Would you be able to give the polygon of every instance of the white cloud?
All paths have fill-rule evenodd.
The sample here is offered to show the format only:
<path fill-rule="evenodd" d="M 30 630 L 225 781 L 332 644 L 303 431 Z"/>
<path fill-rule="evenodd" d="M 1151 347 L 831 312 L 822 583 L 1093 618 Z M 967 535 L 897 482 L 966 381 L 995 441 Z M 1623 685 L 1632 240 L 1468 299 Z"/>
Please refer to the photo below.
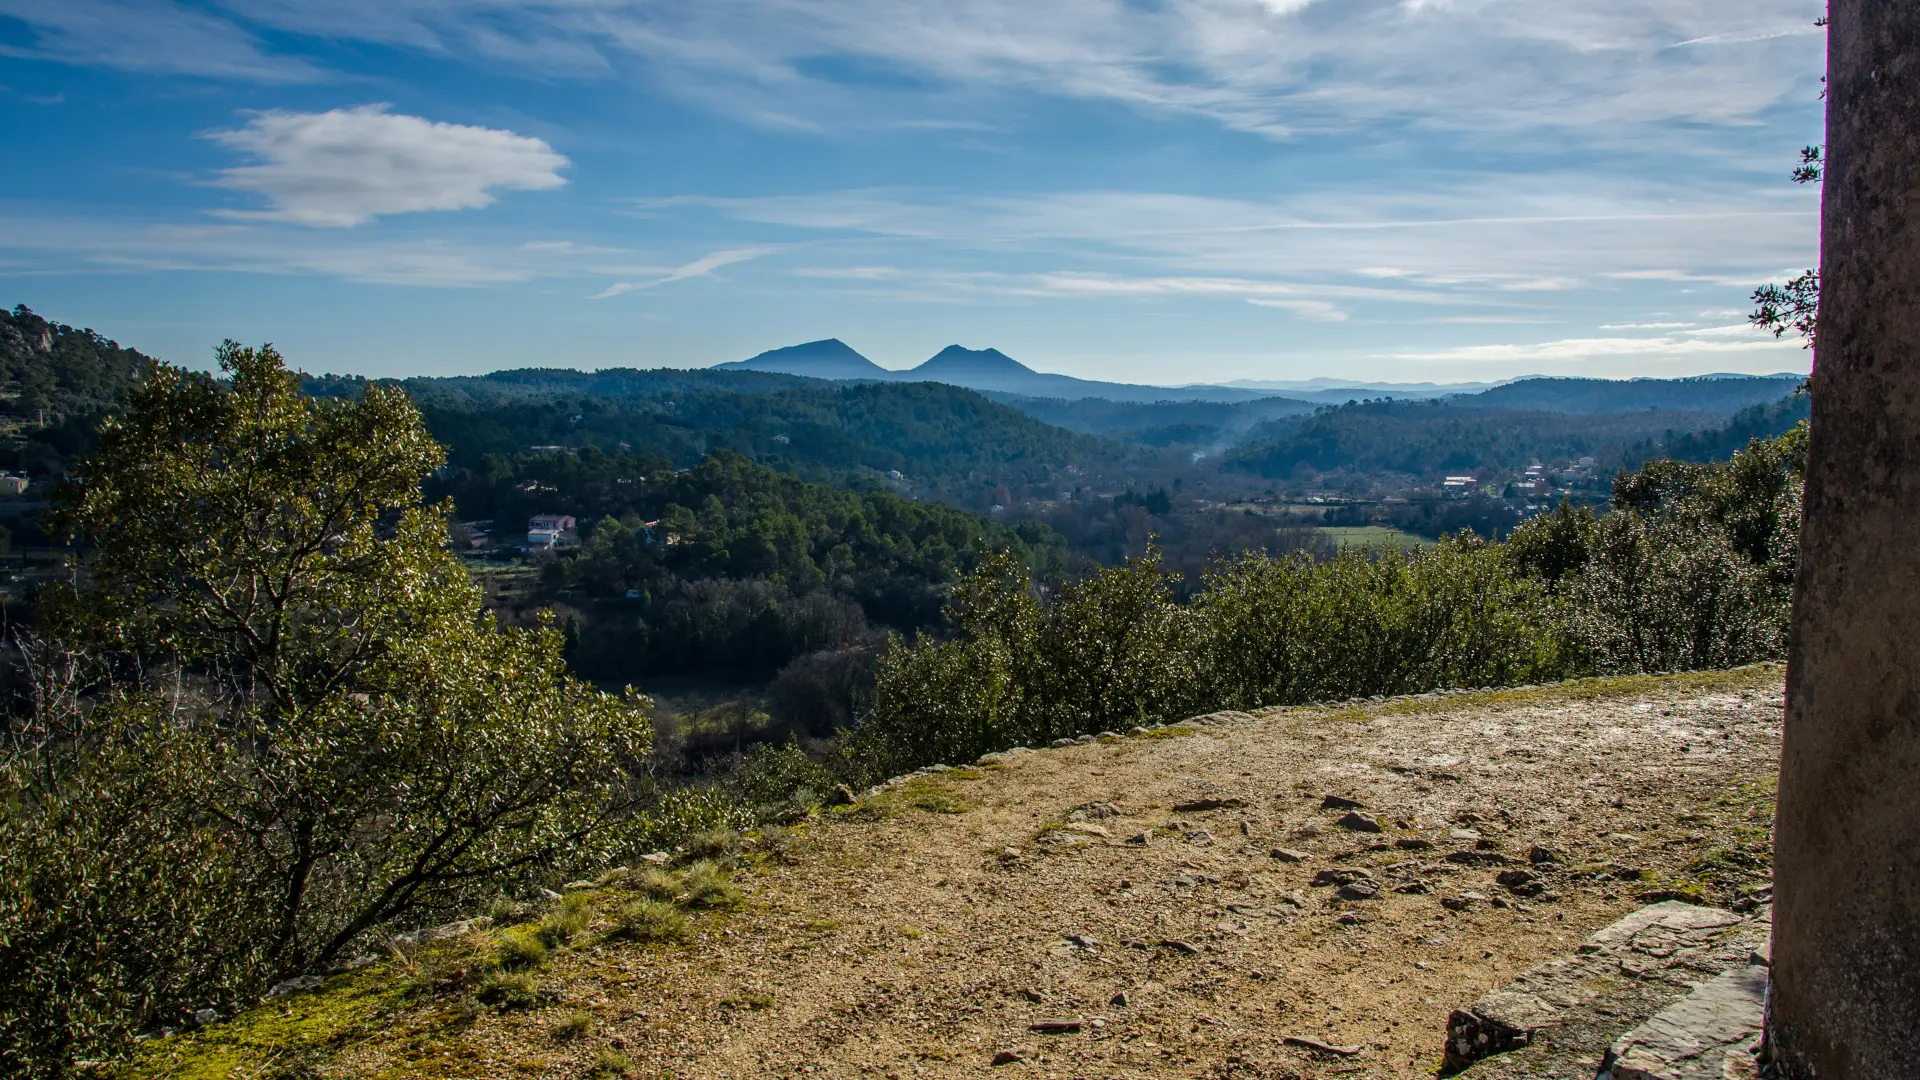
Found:
<path fill-rule="evenodd" d="M 378 216 L 421 211 L 473 209 L 492 204 L 496 190 L 537 190 L 558 187 L 567 182 L 558 172 L 570 162 L 541 139 L 509 131 L 430 121 L 421 117 L 388 113 L 386 105 L 369 105 L 317 113 L 266 112 L 255 115 L 243 128 L 209 133 L 209 138 L 258 158 L 260 163 L 222 170 L 217 186 L 262 194 L 276 207 L 269 211 L 228 211 L 225 216 L 254 220 L 283 221 L 318 227 L 348 227 L 363 224 Z"/>
<path fill-rule="evenodd" d="M 645 280 L 616 282 L 588 298 L 596 300 L 607 299 L 631 292 L 644 290 L 670 283 L 708 275 L 721 268 L 753 259 L 777 250 L 766 246 L 715 251 L 671 270 L 663 275 Z"/>

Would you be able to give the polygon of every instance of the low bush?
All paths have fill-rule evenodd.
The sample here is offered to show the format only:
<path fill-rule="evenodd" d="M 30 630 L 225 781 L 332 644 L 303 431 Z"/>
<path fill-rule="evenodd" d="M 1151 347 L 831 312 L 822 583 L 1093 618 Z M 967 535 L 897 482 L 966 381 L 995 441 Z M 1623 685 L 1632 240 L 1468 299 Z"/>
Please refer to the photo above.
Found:
<path fill-rule="evenodd" d="M 687 908 L 698 910 L 730 910 L 739 907 L 743 900 L 741 892 L 718 866 L 711 862 L 701 861 L 692 864 L 681 872 L 676 902 Z"/>
<path fill-rule="evenodd" d="M 565 1017 L 556 1027 L 554 1033 L 556 1038 L 565 1041 L 576 1040 L 588 1034 L 593 1027 L 593 1016 L 585 1012 L 574 1012 Z"/>
<path fill-rule="evenodd" d="M 546 961 L 550 951 L 549 943 L 538 930 L 516 928 L 500 936 L 496 946 L 496 961 L 503 969 L 514 970 L 538 967 Z"/>
<path fill-rule="evenodd" d="M 682 940 L 687 934 L 686 918 L 679 909 L 670 903 L 655 899 L 637 899 L 621 907 L 616 915 L 610 936 L 645 943 L 666 943 Z"/>
<path fill-rule="evenodd" d="M 509 1011 L 531 1009 L 544 1004 L 548 997 L 532 975 L 524 972 L 493 972 L 486 977 L 475 992 L 475 999 L 484 1004 Z"/>
<path fill-rule="evenodd" d="M 587 1074 L 593 1077 L 624 1077 L 632 1071 L 633 1067 L 630 1057 L 622 1052 L 608 1049 L 600 1051 Z"/>
<path fill-rule="evenodd" d="M 585 930 L 592 920 L 593 910 L 591 897 L 583 892 L 572 892 L 562 897 L 541 922 L 538 932 L 539 938 L 550 947 L 566 944 L 571 938 Z"/>

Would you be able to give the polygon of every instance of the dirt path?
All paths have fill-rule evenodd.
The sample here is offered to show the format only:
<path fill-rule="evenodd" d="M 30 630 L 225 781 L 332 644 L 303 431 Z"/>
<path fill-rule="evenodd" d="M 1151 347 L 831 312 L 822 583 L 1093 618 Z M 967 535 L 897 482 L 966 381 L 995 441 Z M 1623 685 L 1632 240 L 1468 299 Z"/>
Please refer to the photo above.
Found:
<path fill-rule="evenodd" d="M 1537 690 L 1394 700 L 1355 708 L 1274 710 L 1228 723 L 1014 755 L 1003 764 L 926 776 L 799 830 L 741 876 L 750 904 L 687 948 L 591 947 L 555 962 L 545 976 L 566 1004 L 519 1014 L 487 1014 L 457 1033 L 373 1041 L 337 1063 L 347 1075 L 582 1076 L 603 1048 L 623 1049 L 638 1076 L 699 1078 L 844 1077 L 1418 1077 L 1436 1067 L 1447 1013 L 1632 909 L 1649 890 L 1691 888 L 1724 905 L 1765 880 L 1783 672 L 1775 666 L 1709 675 L 1603 681 Z M 1385 824 L 1378 835 L 1343 828 L 1327 794 L 1353 799 Z M 1378 896 L 1340 900 L 1324 872 L 1365 870 Z M 1526 898 L 1494 882 L 1500 870 L 1536 871 L 1544 893 Z M 573 1009 L 594 1014 L 590 1036 L 560 1043 L 554 1025 Z M 1282 1042 L 1288 1035 L 1359 1050 L 1346 1057 Z M 1029 1029 L 1043 1019 L 1078 1019 L 1079 1031 L 1046 1035 Z M 1551 868 L 1529 866 L 1535 845 L 1558 853 Z M 1229 801 L 1219 809 L 1174 809 L 1201 800 Z"/>

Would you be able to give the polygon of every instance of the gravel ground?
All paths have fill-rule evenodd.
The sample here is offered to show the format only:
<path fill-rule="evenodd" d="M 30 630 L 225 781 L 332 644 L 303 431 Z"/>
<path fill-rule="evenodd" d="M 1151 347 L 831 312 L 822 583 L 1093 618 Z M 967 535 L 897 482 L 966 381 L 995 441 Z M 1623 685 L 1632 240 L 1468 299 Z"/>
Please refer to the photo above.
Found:
<path fill-rule="evenodd" d="M 329 1075 L 582 1077 L 608 1048 L 628 1055 L 634 1077 L 1035 1077 L 1376 1078 L 1429 1076 L 1438 1064 L 1448 1013 L 1667 890 L 1737 907 L 1765 885 L 1784 669 L 1765 666 L 1724 673 L 1592 681 L 1537 689 L 1395 699 L 1349 707 L 1272 709 L 1218 723 L 1009 756 L 999 763 L 926 775 L 768 840 L 737 876 L 749 899 L 743 911 L 711 921 L 687 947 L 590 946 L 559 958 L 542 973 L 554 1007 L 451 1021 L 430 1013 L 393 1025 L 334 1061 Z M 562 1019 L 583 1011 L 593 1019 L 584 1036 L 556 1038 Z"/>

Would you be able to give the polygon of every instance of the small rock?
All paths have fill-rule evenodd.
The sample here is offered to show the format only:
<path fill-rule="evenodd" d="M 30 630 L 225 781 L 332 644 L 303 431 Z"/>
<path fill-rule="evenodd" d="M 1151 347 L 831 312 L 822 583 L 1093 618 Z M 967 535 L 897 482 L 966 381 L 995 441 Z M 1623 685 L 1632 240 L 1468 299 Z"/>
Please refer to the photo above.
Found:
<path fill-rule="evenodd" d="M 1002 1066 L 1024 1062 L 1027 1058 L 1021 1053 L 1014 1050 L 1002 1050 L 995 1053 L 991 1061 L 992 1066 Z"/>
<path fill-rule="evenodd" d="M 1107 838 L 1111 837 L 1111 832 L 1103 826 L 1085 822 L 1074 822 L 1066 826 L 1067 831 L 1085 835 Z"/>
<path fill-rule="evenodd" d="M 1149 846 L 1152 842 L 1153 834 L 1151 830 L 1146 830 L 1137 833 L 1127 838 L 1126 843 L 1138 846 Z"/>
<path fill-rule="evenodd" d="M 1355 811 L 1350 811 L 1336 822 L 1337 826 L 1354 831 L 1373 833 L 1380 833 L 1384 830 L 1381 822 L 1373 816 Z"/>
<path fill-rule="evenodd" d="M 641 861 L 655 865 L 665 865 L 671 861 L 671 857 L 668 852 L 660 851 L 656 851 L 640 856 Z"/>
<path fill-rule="evenodd" d="M 1116 732 L 1110 731 L 1104 731 L 1099 733 L 1098 738 L 1103 740 L 1108 739 L 1117 739 L 1121 736 Z"/>
<path fill-rule="evenodd" d="M 193 1026 L 202 1027 L 218 1022 L 222 1015 L 210 1007 L 193 1011 L 192 1018 Z"/>
<path fill-rule="evenodd" d="M 1369 871 L 1359 868 L 1328 868 L 1318 872 L 1310 884 L 1317 886 L 1344 886 L 1359 881 L 1370 880 L 1372 876 Z"/>
<path fill-rule="evenodd" d="M 1088 734 L 1079 736 L 1073 740 L 1076 743 L 1091 743 L 1096 741 L 1096 736 Z"/>
<path fill-rule="evenodd" d="M 1402 837 L 1395 840 L 1394 844 L 1396 848 L 1403 850 L 1414 851 L 1430 850 L 1433 846 L 1432 842 L 1422 838 L 1414 837 Z"/>
<path fill-rule="evenodd" d="M 1340 899 L 1355 901 L 1376 899 L 1379 894 L 1378 886 L 1371 881 L 1364 879 L 1360 879 L 1341 886 L 1336 893 Z"/>
<path fill-rule="evenodd" d="M 283 981 L 274 985 L 265 995 L 268 1000 L 300 993 L 320 991 L 324 981 L 323 977 L 318 975 L 301 975 Z"/>
<path fill-rule="evenodd" d="M 1364 921 L 1360 915 L 1352 912 L 1346 912 L 1337 917 L 1336 922 L 1341 925 L 1356 925 Z"/>
<path fill-rule="evenodd" d="M 566 883 L 562 888 L 562 892 L 571 892 L 591 890 L 597 887 L 595 882 L 587 880 L 579 880 Z"/>
<path fill-rule="evenodd" d="M 1288 863 L 1297 863 L 1305 861 L 1310 857 L 1309 853 L 1295 849 L 1277 847 L 1270 850 L 1270 856 L 1277 860 Z"/>
<path fill-rule="evenodd" d="M 1142 736 L 1150 734 L 1150 729 L 1140 726 L 1136 726 L 1128 730 L 1129 734 L 1135 736 Z"/>
<path fill-rule="evenodd" d="M 1536 865 L 1558 862 L 1556 853 L 1544 847 L 1536 845 L 1529 850 L 1529 862 Z"/>
<path fill-rule="evenodd" d="M 1069 747 L 1075 745 L 1075 740 L 1072 738 L 1063 738 L 1052 740 L 1049 746 L 1053 748 L 1060 748 Z"/>
<path fill-rule="evenodd" d="M 1242 798 L 1204 798 L 1174 804 L 1172 808 L 1174 812 L 1186 813 L 1211 811 L 1221 809 L 1233 809 L 1244 808 L 1248 803 Z"/>
<path fill-rule="evenodd" d="M 948 765 L 936 763 L 925 767 L 920 771 L 924 773 L 933 774 L 945 773 L 952 771 L 952 767 Z"/>
<path fill-rule="evenodd" d="M 1327 810 L 1337 809 L 1344 810 L 1352 810 L 1365 809 L 1365 804 L 1357 800 L 1332 794 L 1328 794 L 1322 799 L 1321 808 Z"/>
<path fill-rule="evenodd" d="M 1023 988 L 1020 992 L 1021 996 L 1030 1002 L 1036 1004 L 1043 1003 L 1046 999 L 1045 995 L 1036 989 L 1030 988 Z"/>
<path fill-rule="evenodd" d="M 1029 1025 L 1029 1030 L 1043 1034 L 1057 1034 L 1076 1033 L 1082 1030 L 1085 1022 L 1081 1017 L 1070 1018 L 1049 1018 L 1037 1020 Z"/>
<path fill-rule="evenodd" d="M 1187 842 L 1202 845 L 1211 845 L 1214 841 L 1214 836 L 1208 831 L 1201 828 L 1184 833 L 1184 838 Z"/>
<path fill-rule="evenodd" d="M 1529 897 L 1541 894 L 1546 887 L 1537 875 L 1530 871 L 1521 869 L 1511 869 L 1500 872 L 1496 878 L 1497 883 L 1503 886 L 1516 895 Z"/>
<path fill-rule="evenodd" d="M 1473 842 L 1481 839 L 1481 834 L 1475 830 L 1464 828 L 1457 828 L 1449 831 L 1449 837 L 1455 840 L 1463 842 Z"/>
<path fill-rule="evenodd" d="M 1121 991 L 1115 993 L 1110 999 L 1109 1004 L 1116 1007 L 1126 1007 L 1129 1003 L 1129 999 L 1126 991 Z"/>
<path fill-rule="evenodd" d="M 1160 943 L 1162 947 L 1186 955 L 1198 955 L 1202 952 L 1199 947 L 1187 941 L 1180 939 L 1165 939 Z"/>
<path fill-rule="evenodd" d="M 1432 892 L 1431 886 L 1423 881 L 1415 880 L 1398 885 L 1393 889 L 1397 893 L 1415 895 L 1426 895 Z"/>
<path fill-rule="evenodd" d="M 1498 850 L 1501 846 L 1500 841 L 1490 838 L 1481 838 L 1475 842 L 1475 849 L 1482 851 L 1493 851 Z"/>
<path fill-rule="evenodd" d="M 542 898 L 551 901 L 556 901 L 562 898 L 560 893 L 550 889 L 545 888 L 541 888 L 538 893 Z M 641 858 L 645 859 L 648 857 L 644 856 Z"/>

